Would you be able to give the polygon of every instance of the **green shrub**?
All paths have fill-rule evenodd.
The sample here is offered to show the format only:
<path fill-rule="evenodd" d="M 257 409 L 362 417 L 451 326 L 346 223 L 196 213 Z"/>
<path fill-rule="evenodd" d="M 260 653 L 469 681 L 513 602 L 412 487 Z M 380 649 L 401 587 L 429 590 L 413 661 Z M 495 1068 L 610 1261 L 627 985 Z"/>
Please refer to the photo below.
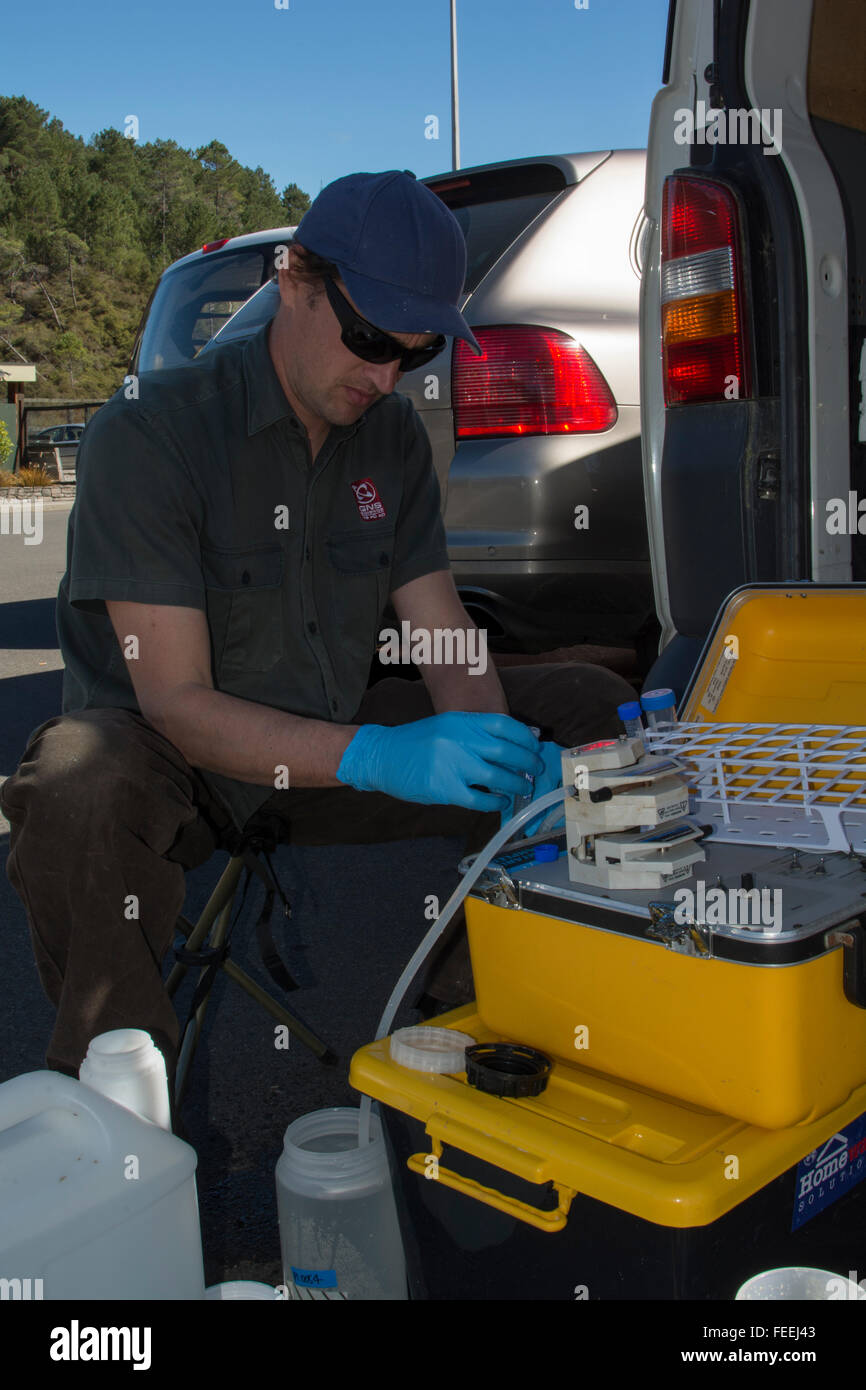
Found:
<path fill-rule="evenodd" d="M 6 425 L 4 421 L 0 419 L 0 467 L 2 467 L 6 462 L 13 449 L 13 444 Z"/>

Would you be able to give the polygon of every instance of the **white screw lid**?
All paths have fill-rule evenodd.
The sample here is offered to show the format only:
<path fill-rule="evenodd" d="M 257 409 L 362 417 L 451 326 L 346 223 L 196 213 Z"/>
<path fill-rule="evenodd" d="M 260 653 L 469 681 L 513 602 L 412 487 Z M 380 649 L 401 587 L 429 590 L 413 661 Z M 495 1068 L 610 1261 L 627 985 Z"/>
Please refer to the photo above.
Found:
<path fill-rule="evenodd" d="M 425 1025 L 417 1025 L 400 1029 L 390 1037 L 390 1057 L 401 1066 L 431 1073 L 454 1074 L 465 1071 L 465 1049 L 476 1041 L 472 1036 L 452 1029 Z"/>

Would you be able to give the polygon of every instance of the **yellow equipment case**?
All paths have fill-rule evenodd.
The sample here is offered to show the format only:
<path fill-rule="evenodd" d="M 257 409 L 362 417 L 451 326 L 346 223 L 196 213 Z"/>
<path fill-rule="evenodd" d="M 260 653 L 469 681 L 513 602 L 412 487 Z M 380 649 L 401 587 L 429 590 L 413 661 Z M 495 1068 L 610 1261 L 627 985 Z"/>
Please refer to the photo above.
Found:
<path fill-rule="evenodd" d="M 731 1297 L 746 1277 L 775 1265 L 811 1265 L 844 1274 L 866 1267 L 866 956 L 861 918 L 866 903 L 866 586 L 773 586 L 745 586 L 724 604 L 674 725 L 650 749 L 677 758 L 705 833 L 705 860 L 671 886 L 652 891 L 604 888 L 571 879 L 562 835 L 556 861 L 536 863 L 531 841 L 510 846 L 481 877 L 465 903 L 477 1003 L 435 1021 L 486 1042 L 510 1041 L 538 1048 L 554 1063 L 546 1090 L 528 1099 L 483 1094 L 460 1076 L 428 1075 L 393 1063 L 386 1038 L 356 1053 L 349 1080 L 381 1103 L 398 1164 L 415 1296 L 440 1298 Z M 748 902 L 759 919 L 742 921 L 727 908 Z"/>

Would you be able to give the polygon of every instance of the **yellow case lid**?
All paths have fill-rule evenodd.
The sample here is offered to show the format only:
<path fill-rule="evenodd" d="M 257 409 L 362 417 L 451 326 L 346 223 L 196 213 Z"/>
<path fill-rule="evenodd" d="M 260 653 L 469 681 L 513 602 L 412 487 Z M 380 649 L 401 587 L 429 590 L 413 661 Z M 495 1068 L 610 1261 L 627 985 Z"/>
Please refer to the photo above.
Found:
<path fill-rule="evenodd" d="M 843 1105 L 809 1125 L 771 1131 L 672 1100 L 582 1068 L 555 1061 L 547 1089 L 538 1097 L 521 1100 L 500 1099 L 471 1088 L 464 1077 L 413 1072 L 392 1062 L 387 1037 L 364 1046 L 352 1058 L 349 1080 L 353 1088 L 421 1122 L 431 1142 L 430 1153 L 414 1155 L 408 1166 L 546 1230 L 563 1229 L 572 1197 L 579 1192 L 659 1225 L 681 1228 L 705 1225 L 715 1221 L 775 1179 L 866 1110 L 866 1084 L 856 1090 Z M 560 1193 L 559 1213 L 543 1213 L 465 1178 L 439 1163 L 443 1145 L 451 1146 L 534 1184 L 554 1183 Z M 480 1042 L 500 1040 L 483 1025 L 473 1003 L 436 1019 L 437 1026 L 466 1031 Z"/>
<path fill-rule="evenodd" d="M 866 690 L 866 585 L 802 585 L 748 585 L 731 592 L 720 610 L 699 667 L 685 694 L 680 720 L 728 723 L 821 723 L 841 725 L 864 723 L 864 694 Z"/>

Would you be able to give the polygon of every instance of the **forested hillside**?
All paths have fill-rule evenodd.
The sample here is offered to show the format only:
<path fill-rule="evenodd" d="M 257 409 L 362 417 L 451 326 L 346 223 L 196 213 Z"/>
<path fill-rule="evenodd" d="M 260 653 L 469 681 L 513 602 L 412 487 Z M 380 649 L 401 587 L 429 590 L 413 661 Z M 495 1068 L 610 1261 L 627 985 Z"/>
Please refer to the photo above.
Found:
<path fill-rule="evenodd" d="M 0 97 L 0 360 L 35 363 L 38 381 L 27 394 L 100 398 L 111 394 L 122 381 L 142 309 L 163 267 L 211 239 L 298 222 L 311 201 L 294 183 L 279 193 L 263 168 L 250 169 L 239 164 L 219 141 L 191 152 L 166 139 L 140 144 L 109 127 L 86 142 L 24 97 Z"/>

